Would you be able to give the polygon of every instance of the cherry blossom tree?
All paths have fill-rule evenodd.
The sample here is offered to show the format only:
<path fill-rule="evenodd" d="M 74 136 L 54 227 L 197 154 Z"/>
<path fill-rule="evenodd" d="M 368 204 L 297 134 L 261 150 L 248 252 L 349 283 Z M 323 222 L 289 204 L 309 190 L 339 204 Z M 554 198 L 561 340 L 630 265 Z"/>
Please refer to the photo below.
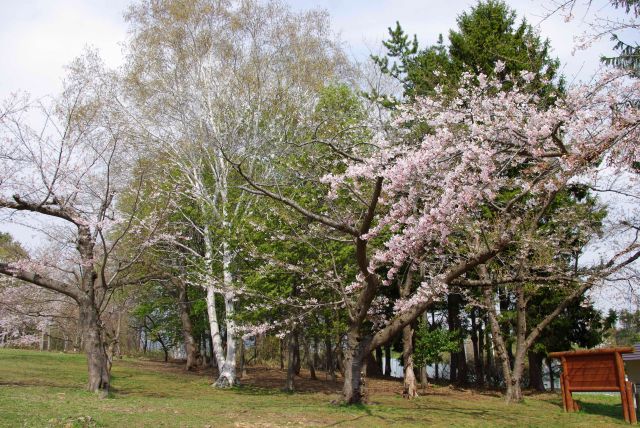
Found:
<path fill-rule="evenodd" d="M 349 313 L 347 368 L 343 393 L 346 402 L 361 402 L 361 367 L 364 356 L 394 336 L 422 313 L 433 300 L 453 285 L 480 286 L 488 283 L 472 281 L 483 266 L 512 248 L 522 235 L 538 229 L 558 194 L 573 182 L 598 171 L 598 165 L 604 158 L 611 165 L 624 170 L 637 161 L 638 111 L 633 102 L 640 88 L 637 81 L 625 79 L 624 73 L 610 72 L 601 76 L 595 84 L 572 87 L 550 107 L 542 109 L 539 97 L 522 88 L 536 76 L 527 71 L 506 81 L 465 74 L 457 98 L 438 97 L 420 98 L 403 108 L 395 124 L 395 132 L 400 135 L 378 133 L 367 146 L 348 153 L 345 172 L 326 176 L 324 181 L 331 186 L 330 196 L 337 199 L 354 197 L 354 188 L 370 196 L 356 198 L 363 206 L 362 215 L 354 221 L 314 211 L 297 201 L 269 188 L 238 168 L 254 191 L 281 202 L 308 218 L 353 238 L 356 262 L 359 268 L 354 304 Z M 382 328 L 368 332 L 364 327 L 368 311 L 382 287 L 389 285 L 407 265 L 420 270 L 422 280 L 410 295 L 395 304 L 396 315 Z M 640 255 L 639 244 L 632 242 L 614 255 L 587 270 L 573 294 L 578 295 L 633 265 Z M 407 123 L 422 123 L 434 130 L 418 142 L 402 138 Z M 500 278 L 492 278 L 490 283 L 518 282 L 517 271 Z M 475 244 L 459 245 L 467 230 L 479 238 Z M 379 249 L 368 251 L 369 244 L 381 240 L 385 243 Z M 536 276 L 526 278 L 531 282 L 544 280 Z"/>
<path fill-rule="evenodd" d="M 96 55 L 90 52 L 70 65 L 63 92 L 59 97 L 40 101 L 26 102 L 19 108 L 8 108 L 1 114 L 2 144 L 0 148 L 0 205 L 4 222 L 24 224 L 39 231 L 47 250 L 16 261 L 4 259 L 0 262 L 1 273 L 62 295 L 76 303 L 79 311 L 79 323 L 82 346 L 87 356 L 89 377 L 88 388 L 105 396 L 109 390 L 109 364 L 106 347 L 107 340 L 101 316 L 114 288 L 136 280 L 132 275 L 132 270 L 145 246 L 120 252 L 124 236 L 136 233 L 149 237 L 146 229 L 134 228 L 135 209 L 130 211 L 134 213 L 124 217 L 118 209 L 119 196 L 126 190 L 135 194 L 143 177 L 130 177 L 132 162 L 137 156 L 136 142 L 132 140 L 128 120 L 117 107 L 118 89 L 113 73 L 106 70 Z"/>

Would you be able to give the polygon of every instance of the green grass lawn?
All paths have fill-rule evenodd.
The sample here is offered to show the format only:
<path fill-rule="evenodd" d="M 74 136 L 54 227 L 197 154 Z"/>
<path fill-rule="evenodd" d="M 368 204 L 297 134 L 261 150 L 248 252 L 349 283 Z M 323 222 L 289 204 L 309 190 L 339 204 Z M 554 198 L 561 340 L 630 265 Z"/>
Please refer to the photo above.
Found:
<path fill-rule="evenodd" d="M 581 395 L 577 397 L 584 410 L 573 414 L 562 413 L 560 396 L 556 394 L 542 394 L 528 397 L 525 403 L 507 406 L 497 394 L 454 391 L 447 387 L 433 388 L 423 396 L 409 402 L 395 392 L 374 392 L 368 405 L 356 407 L 347 407 L 330 404 L 335 395 L 327 392 L 284 393 L 275 388 L 241 387 L 230 390 L 216 390 L 210 386 L 211 380 L 206 376 L 182 373 L 173 366 L 133 359 L 124 359 L 116 362 L 113 368 L 113 397 L 102 400 L 84 390 L 86 365 L 84 357 L 80 355 L 4 349 L 0 349 L 0 427 L 216 427 L 223 426 L 254 427 L 306 426 L 381 427 L 418 426 L 453 427 L 509 426 L 518 427 L 606 427 L 618 424 L 624 425 L 619 397 L 596 395 Z M 387 384 L 386 390 L 394 390 L 394 382 L 381 380 Z"/>

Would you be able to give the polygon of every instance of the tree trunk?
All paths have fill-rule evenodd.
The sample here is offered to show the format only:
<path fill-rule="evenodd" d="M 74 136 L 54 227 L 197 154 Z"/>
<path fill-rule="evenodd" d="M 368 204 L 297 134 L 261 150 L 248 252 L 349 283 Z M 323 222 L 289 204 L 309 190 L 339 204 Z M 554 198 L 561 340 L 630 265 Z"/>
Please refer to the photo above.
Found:
<path fill-rule="evenodd" d="M 403 356 L 404 370 L 403 393 L 403 397 L 409 399 L 417 397 L 417 387 L 413 361 L 413 327 L 411 324 L 407 324 L 402 330 Z M 399 291 L 400 297 L 405 299 L 408 298 L 411 293 L 413 274 L 410 266 L 406 274 L 405 280 L 401 283 L 399 283 Z"/>
<path fill-rule="evenodd" d="M 294 334 L 290 334 L 288 340 L 288 354 L 287 373 L 286 382 L 284 390 L 288 392 L 293 392 L 295 388 L 294 383 L 295 372 L 294 353 L 295 346 L 294 339 Z"/>
<path fill-rule="evenodd" d="M 428 386 L 428 381 L 427 368 L 428 367 L 424 366 L 420 368 L 420 387 L 425 390 Z"/>
<path fill-rule="evenodd" d="M 434 365 L 434 377 L 435 381 L 438 381 L 439 377 L 439 365 L 437 361 Z M 431 313 L 431 326 L 432 328 L 436 328 L 435 317 L 435 309 L 432 308 Z"/>
<path fill-rule="evenodd" d="M 168 361 L 168 349 L 161 337 L 162 336 L 156 336 L 157 341 L 159 342 L 162 348 L 164 356 L 164 362 L 167 363 Z"/>
<path fill-rule="evenodd" d="M 522 401 L 524 397 L 523 396 L 521 384 L 521 379 L 514 376 L 511 381 L 507 385 L 505 397 L 507 403 L 517 403 Z"/>
<path fill-rule="evenodd" d="M 108 396 L 110 385 L 110 374 L 108 368 L 107 356 L 101 330 L 98 310 L 94 307 L 93 302 L 88 297 L 79 302 L 79 318 L 81 329 L 81 334 L 84 350 L 87 356 L 88 368 L 88 387 L 89 391 L 98 393 L 101 398 Z"/>
<path fill-rule="evenodd" d="M 413 327 L 409 324 L 403 328 L 403 354 L 404 372 L 403 393 L 403 397 L 409 399 L 417 397 L 417 387 L 413 361 Z"/>
<path fill-rule="evenodd" d="M 284 341 L 281 337 L 279 340 L 280 362 L 280 369 L 283 370 L 284 370 Z"/>
<path fill-rule="evenodd" d="M 326 365 L 326 369 L 332 381 L 332 382 L 336 382 L 335 363 L 333 354 L 333 350 L 331 340 L 328 336 L 325 340 L 325 351 Z"/>
<path fill-rule="evenodd" d="M 339 339 L 339 340 L 334 349 L 334 354 L 336 366 L 339 372 L 340 372 L 343 377 L 345 376 L 346 364 L 343 350 L 341 344 L 342 339 Z"/>
<path fill-rule="evenodd" d="M 543 363 L 543 354 L 537 353 L 531 350 L 528 352 L 529 370 L 529 387 L 537 391 L 544 392 L 545 390 L 543 379 L 543 373 L 542 369 Z"/>
<path fill-rule="evenodd" d="M 207 351 L 209 354 L 209 364 L 212 368 L 217 366 L 217 362 L 215 358 L 215 353 L 213 347 L 213 343 L 211 339 L 211 335 L 210 334 L 206 335 L 203 335 L 202 340 L 203 344 L 202 348 L 206 354 Z"/>
<path fill-rule="evenodd" d="M 384 375 L 390 377 L 391 375 L 391 346 L 392 345 L 388 344 L 384 346 L 385 352 L 385 360 Z"/>
<path fill-rule="evenodd" d="M 362 338 L 359 331 L 359 325 L 352 323 L 347 334 L 347 350 L 345 355 L 344 368 L 343 400 L 347 404 L 361 404 L 365 399 L 365 385 L 363 369 L 364 351 L 371 339 L 370 337 Z"/>
<path fill-rule="evenodd" d="M 187 285 L 180 281 L 177 282 L 178 290 L 178 308 L 181 324 L 184 341 L 185 352 L 186 356 L 186 370 L 194 370 L 203 365 L 203 360 L 200 354 L 198 345 L 193 336 L 193 327 L 190 315 L 190 306 L 188 300 Z"/>
<path fill-rule="evenodd" d="M 461 296 L 457 294 L 449 293 L 447 299 L 447 311 L 448 309 L 447 318 L 448 328 L 451 333 L 459 332 L 460 327 L 459 312 L 460 312 Z M 459 355 L 460 351 L 450 353 L 451 354 L 449 376 L 450 383 L 456 383 L 458 380 L 458 371 L 460 359 Z"/>
<path fill-rule="evenodd" d="M 481 328 L 478 321 L 477 323 L 476 314 L 477 308 L 473 308 L 470 315 L 471 319 L 471 338 L 473 349 L 474 363 L 476 379 L 476 384 L 478 387 L 482 387 L 484 383 L 483 364 L 482 358 L 481 335 L 482 337 Z M 477 333 L 480 331 L 480 334 Z"/>
<path fill-rule="evenodd" d="M 254 363 L 252 364 L 256 365 L 258 362 L 258 355 L 259 337 L 261 336 L 257 335 L 256 334 L 254 341 L 254 355 L 253 357 Z"/>
<path fill-rule="evenodd" d="M 484 290 L 485 302 L 487 309 L 492 332 L 492 338 L 500 360 L 506 388 L 505 398 L 507 403 L 518 402 L 523 401 L 522 384 L 522 380 L 528 347 L 525 340 L 526 326 L 526 303 L 524 297 L 524 289 L 522 285 L 519 285 L 516 290 L 517 301 L 516 310 L 516 352 L 513 358 L 513 370 L 511 367 L 509 353 L 507 352 L 506 345 L 497 317 L 495 309 L 492 290 L 488 288 Z"/>
<path fill-rule="evenodd" d="M 298 376 L 300 375 L 301 365 L 300 349 L 299 340 L 299 334 L 297 328 L 293 331 L 293 340 L 294 344 L 293 355 L 294 373 Z"/>
<path fill-rule="evenodd" d="M 244 339 L 240 338 L 240 378 L 244 378 L 247 376 L 245 362 L 245 350 Z"/>
<path fill-rule="evenodd" d="M 478 356 L 479 360 L 476 362 L 477 378 L 476 377 L 478 387 L 484 387 L 485 383 L 485 361 L 484 357 L 485 343 L 485 334 L 483 330 L 482 321 L 482 317 L 480 316 L 477 321 L 478 351 L 479 351 Z"/>
<path fill-rule="evenodd" d="M 552 359 L 547 357 L 546 360 L 547 365 L 549 373 L 550 389 L 550 391 L 555 392 L 555 382 L 553 368 L 552 363 Z"/>
<path fill-rule="evenodd" d="M 306 343 L 306 354 L 308 365 L 308 366 L 310 373 L 310 378 L 313 380 L 317 380 L 315 369 L 314 358 L 314 354 L 312 354 L 311 349 L 310 341 L 308 338 L 305 343 Z"/>
<path fill-rule="evenodd" d="M 225 362 L 219 324 L 216 306 L 215 288 L 213 284 L 209 284 L 206 288 L 207 293 L 206 295 L 207 311 L 211 341 L 211 346 L 215 360 L 218 369 L 218 373 L 222 373 L 223 367 Z"/>
<path fill-rule="evenodd" d="M 524 398 L 522 390 L 522 383 L 525 365 L 526 351 L 522 352 L 517 352 L 514 356 L 514 368 L 511 375 L 511 381 L 507 385 L 506 399 L 507 403 L 516 402 L 521 402 Z"/>
<path fill-rule="evenodd" d="M 516 401 L 521 397 L 521 391 L 519 382 L 514 382 L 512 378 L 512 372 L 508 354 L 506 350 L 506 346 L 502 334 L 495 310 L 493 295 L 493 290 L 488 288 L 484 290 L 485 307 L 486 305 L 492 335 L 492 339 L 500 361 L 505 384 L 507 388 L 506 395 L 507 402 Z"/>
<path fill-rule="evenodd" d="M 458 352 L 458 369 L 457 384 L 462 385 L 466 385 L 468 381 L 468 370 L 466 353 L 466 349 L 464 345 L 464 338 L 461 336 L 459 343 L 460 352 Z"/>
<path fill-rule="evenodd" d="M 424 365 L 420 368 L 420 385 L 422 389 L 426 389 L 428 386 L 428 380 L 427 367 L 428 366 Z M 428 310 L 425 310 L 425 311 L 423 315 L 423 322 L 426 329 L 429 325 L 429 315 Z"/>
<path fill-rule="evenodd" d="M 382 347 L 378 346 L 375 350 L 375 355 L 376 369 L 377 367 L 376 373 L 382 375 L 383 373 L 383 356 Z"/>
<path fill-rule="evenodd" d="M 364 362 L 366 366 L 365 374 L 367 377 L 376 376 L 382 376 L 382 372 L 379 368 L 378 363 L 372 353 L 367 353 L 364 358 Z"/>
<path fill-rule="evenodd" d="M 508 321 L 504 321 L 501 325 L 501 332 L 503 339 L 505 342 L 505 347 L 511 366 L 513 366 L 515 357 L 513 353 L 513 340 L 511 336 L 511 326 Z M 501 314 L 506 313 L 510 310 L 510 295 L 509 290 L 503 287 L 498 287 L 498 295 L 500 312 Z"/>
<path fill-rule="evenodd" d="M 507 402 L 519 402 L 523 400 L 522 387 L 522 382 L 524 373 L 525 363 L 529 347 L 527 346 L 526 335 L 526 303 L 524 285 L 518 284 L 516 287 L 516 352 L 514 358 L 513 369 L 511 379 L 511 386 L 508 385 L 507 392 Z"/>
<path fill-rule="evenodd" d="M 314 337 L 313 350 L 313 362 L 314 368 L 318 368 L 321 366 L 319 353 L 320 341 L 318 337 Z"/>
<path fill-rule="evenodd" d="M 485 315 L 483 322 L 485 326 L 484 333 L 484 339 L 483 337 L 485 347 L 484 351 L 486 352 L 485 365 L 485 380 L 493 373 L 495 366 L 495 359 L 494 350 L 492 346 L 493 340 L 491 333 L 491 328 L 488 315 Z"/>
<path fill-rule="evenodd" d="M 236 374 L 236 331 L 234 318 L 234 312 L 233 293 L 227 291 L 224 295 L 226 318 L 226 346 L 226 358 L 224 358 L 223 366 L 219 376 L 214 385 L 215 387 L 224 388 L 235 386 L 239 384 Z"/>

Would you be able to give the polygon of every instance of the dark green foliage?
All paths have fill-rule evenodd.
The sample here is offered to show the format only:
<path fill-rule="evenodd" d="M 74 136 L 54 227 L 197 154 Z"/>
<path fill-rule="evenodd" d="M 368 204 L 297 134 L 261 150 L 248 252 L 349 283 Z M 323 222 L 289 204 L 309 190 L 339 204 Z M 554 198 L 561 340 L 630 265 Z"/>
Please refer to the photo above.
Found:
<path fill-rule="evenodd" d="M 443 328 L 439 327 L 432 329 L 429 326 L 424 320 L 421 320 L 415 334 L 414 357 L 414 362 L 416 366 L 421 367 L 442 362 L 442 353 L 449 352 L 454 352 L 458 351 L 459 347 L 460 336 L 459 332 L 451 332 Z"/>
<path fill-rule="evenodd" d="M 535 72 L 550 81 L 558 78 L 557 74 L 559 61 L 550 57 L 548 40 L 542 40 L 524 19 L 517 24 L 515 12 L 505 2 L 489 0 L 479 2 L 468 12 L 462 13 L 457 20 L 458 28 L 449 32 L 447 47 L 440 35 L 436 44 L 417 51 L 417 39 L 411 42 L 398 23 L 395 29 L 389 28 L 390 39 L 382 42 L 387 50 L 387 57 L 374 56 L 373 60 L 379 65 L 382 71 L 398 79 L 404 84 L 405 96 L 434 95 L 436 86 L 440 85 L 445 94 L 452 95 L 456 93 L 459 79 L 463 72 L 475 74 L 482 73 L 492 77 L 497 62 L 501 61 L 506 65 L 500 76 L 517 75 L 524 70 Z M 529 85 L 545 99 L 552 96 L 555 90 L 562 87 L 562 79 L 550 84 L 536 79 Z M 389 57 L 394 63 L 389 67 Z"/>
<path fill-rule="evenodd" d="M 615 34 L 612 34 L 611 39 L 614 43 L 613 49 L 619 53 L 617 56 L 602 56 L 601 61 L 607 65 L 623 69 L 631 70 L 637 77 L 640 72 L 640 48 L 637 44 L 633 45 L 628 44 L 623 41 Z"/>
<path fill-rule="evenodd" d="M 618 56 L 602 56 L 601 61 L 607 65 L 632 71 L 636 77 L 640 76 L 640 47 L 637 43 L 631 44 L 624 42 L 616 33 L 611 33 L 611 39 L 614 43 L 613 49 L 618 52 Z M 632 14 L 636 19 L 640 14 L 640 1 L 636 0 L 611 0 L 611 4 L 616 8 L 623 9 L 628 14 Z"/>
<path fill-rule="evenodd" d="M 602 317 L 602 313 L 594 307 L 592 303 L 584 298 L 578 302 L 568 307 L 544 330 L 534 348 L 536 352 L 549 352 L 570 350 L 575 347 L 582 348 L 591 348 L 603 342 L 606 326 Z M 564 293 L 559 292 L 557 288 L 543 287 L 536 290 L 535 294 L 531 296 L 527 315 L 528 321 L 532 325 L 536 325 L 564 299 Z"/>
<path fill-rule="evenodd" d="M 176 297 L 170 293 L 168 288 L 162 283 L 151 282 L 138 289 L 138 304 L 133 310 L 131 315 L 134 322 L 134 327 L 145 332 L 147 339 L 161 343 L 162 346 L 165 351 L 182 343 L 183 339 L 179 315 L 177 311 Z"/>

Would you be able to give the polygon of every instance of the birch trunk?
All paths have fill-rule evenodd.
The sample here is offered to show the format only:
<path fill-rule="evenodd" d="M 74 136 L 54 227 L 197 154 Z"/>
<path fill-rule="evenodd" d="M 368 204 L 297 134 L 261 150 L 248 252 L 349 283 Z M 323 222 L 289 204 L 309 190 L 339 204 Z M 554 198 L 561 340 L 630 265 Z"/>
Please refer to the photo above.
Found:
<path fill-rule="evenodd" d="M 220 388 L 225 388 L 235 386 L 239 383 L 237 378 L 236 367 L 236 329 L 235 322 L 233 319 L 234 313 L 233 292 L 226 292 L 224 296 L 226 316 L 226 323 L 227 341 L 226 356 L 221 370 L 219 376 L 214 385 Z"/>

